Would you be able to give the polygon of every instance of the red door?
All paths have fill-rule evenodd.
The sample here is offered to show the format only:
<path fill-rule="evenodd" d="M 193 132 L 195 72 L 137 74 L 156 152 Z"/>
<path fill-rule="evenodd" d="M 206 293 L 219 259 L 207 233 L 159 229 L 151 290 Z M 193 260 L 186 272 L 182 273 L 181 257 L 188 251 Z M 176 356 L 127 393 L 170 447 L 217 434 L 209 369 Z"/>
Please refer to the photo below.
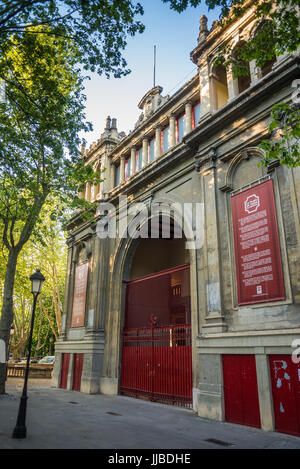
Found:
<path fill-rule="evenodd" d="M 223 363 L 224 396 L 225 404 L 225 417 L 227 421 L 239 424 L 261 428 L 257 383 L 255 357 L 254 355 L 222 355 Z"/>
<path fill-rule="evenodd" d="M 73 379 L 72 390 L 76 391 L 80 391 L 81 385 L 81 377 L 82 373 L 83 361 L 84 354 L 74 354 L 73 375 Z"/>
<path fill-rule="evenodd" d="M 297 364 L 293 362 L 290 355 L 269 355 L 272 386 L 275 423 L 275 427 L 277 431 L 300 436 L 300 363 Z"/>
<path fill-rule="evenodd" d="M 63 353 L 62 356 L 61 373 L 60 384 L 60 388 L 62 388 L 66 389 L 67 387 L 67 383 L 69 367 L 70 355 L 69 353 Z"/>

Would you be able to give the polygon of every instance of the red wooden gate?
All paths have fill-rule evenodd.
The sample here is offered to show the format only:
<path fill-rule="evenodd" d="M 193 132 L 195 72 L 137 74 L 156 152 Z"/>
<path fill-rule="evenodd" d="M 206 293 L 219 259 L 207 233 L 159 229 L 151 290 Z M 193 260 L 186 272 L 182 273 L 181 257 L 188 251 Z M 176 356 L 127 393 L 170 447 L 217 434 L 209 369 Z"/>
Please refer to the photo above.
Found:
<path fill-rule="evenodd" d="M 62 388 L 66 389 L 67 387 L 67 383 L 69 367 L 70 355 L 69 353 L 63 353 L 62 356 L 61 372 L 60 383 L 60 388 Z"/>
<path fill-rule="evenodd" d="M 145 328 L 126 330 L 123 333 L 122 366 L 121 384 L 120 389 L 121 393 L 133 397 L 138 397 L 170 404 L 190 407 L 192 403 L 192 371 L 191 348 L 191 325 L 155 327 L 154 325 L 150 328 Z"/>
<path fill-rule="evenodd" d="M 239 424 L 256 427 L 261 427 L 257 383 L 255 357 L 254 355 L 222 355 L 223 363 L 224 396 L 225 406 L 225 417 L 227 421 Z"/>
<path fill-rule="evenodd" d="M 277 431 L 300 436 L 300 363 L 297 364 L 293 362 L 290 355 L 269 355 L 273 397 L 273 401 L 275 421 L 275 427 Z"/>
<path fill-rule="evenodd" d="M 73 377 L 72 390 L 76 391 L 80 391 L 81 385 L 81 377 L 82 373 L 83 361 L 84 354 L 74 354 L 74 356 L 73 361 L 74 359 L 73 368 Z"/>

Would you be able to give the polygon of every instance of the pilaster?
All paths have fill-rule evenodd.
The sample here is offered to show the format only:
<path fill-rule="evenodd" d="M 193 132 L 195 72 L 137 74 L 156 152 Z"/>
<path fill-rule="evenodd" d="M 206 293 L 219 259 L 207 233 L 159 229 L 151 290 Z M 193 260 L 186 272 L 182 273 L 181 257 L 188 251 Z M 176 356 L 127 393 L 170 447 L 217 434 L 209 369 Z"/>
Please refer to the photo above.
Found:
<path fill-rule="evenodd" d="M 200 92 L 201 112 L 201 116 L 205 116 L 207 114 L 211 112 L 210 91 L 209 69 L 209 67 L 208 63 L 203 63 L 202 65 L 201 63 L 199 70 Z"/>
<path fill-rule="evenodd" d="M 197 168 L 200 172 L 204 189 L 205 217 L 205 223 L 206 229 L 205 233 L 204 254 L 205 259 L 204 263 L 206 272 L 206 314 L 205 323 L 202 327 L 202 333 L 214 333 L 226 331 L 227 327 L 222 311 L 222 292 L 221 287 L 222 283 L 221 274 L 221 262 L 219 236 L 218 209 L 217 200 L 217 192 L 216 165 L 217 155 L 216 150 L 213 146 L 208 153 L 201 158 Z"/>

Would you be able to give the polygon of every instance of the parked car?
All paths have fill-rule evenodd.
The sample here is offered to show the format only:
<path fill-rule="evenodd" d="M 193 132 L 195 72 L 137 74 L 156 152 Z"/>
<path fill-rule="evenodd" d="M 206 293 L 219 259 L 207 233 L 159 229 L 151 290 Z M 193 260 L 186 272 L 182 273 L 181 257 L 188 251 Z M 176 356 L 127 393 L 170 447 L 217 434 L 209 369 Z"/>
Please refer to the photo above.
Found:
<path fill-rule="evenodd" d="M 55 358 L 55 356 L 46 356 L 44 357 L 37 362 L 40 364 L 54 364 Z"/>

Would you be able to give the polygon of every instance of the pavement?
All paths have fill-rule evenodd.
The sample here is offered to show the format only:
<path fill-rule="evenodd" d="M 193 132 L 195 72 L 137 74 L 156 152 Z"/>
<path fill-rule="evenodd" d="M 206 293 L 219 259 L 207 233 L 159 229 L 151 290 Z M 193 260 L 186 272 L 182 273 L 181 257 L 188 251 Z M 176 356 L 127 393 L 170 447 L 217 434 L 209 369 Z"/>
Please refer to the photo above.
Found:
<path fill-rule="evenodd" d="M 89 395 L 73 391 L 51 388 L 51 379 L 29 379 L 26 423 L 27 429 L 27 438 L 20 440 L 11 438 L 16 421 L 23 384 L 23 379 L 15 378 L 7 378 L 6 395 L 0 396 L 0 449 L 83 449 L 130 450 L 153 449 L 163 451 L 169 450 L 204 449 L 300 449 L 300 438 L 289 435 L 223 422 L 216 422 L 198 417 L 192 410 L 145 401 L 122 396 Z"/>

